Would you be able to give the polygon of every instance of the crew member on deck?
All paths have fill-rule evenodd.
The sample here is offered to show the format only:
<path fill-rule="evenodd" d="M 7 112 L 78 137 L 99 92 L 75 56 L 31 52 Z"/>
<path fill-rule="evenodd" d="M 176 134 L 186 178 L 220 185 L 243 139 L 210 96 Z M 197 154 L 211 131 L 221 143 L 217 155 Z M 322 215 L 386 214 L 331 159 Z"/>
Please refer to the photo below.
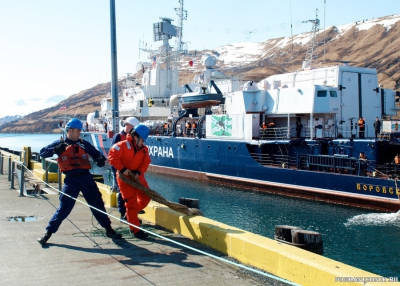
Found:
<path fill-rule="evenodd" d="M 275 132 L 275 128 L 276 126 L 274 121 L 270 121 L 268 124 L 268 137 L 273 138 L 274 138 L 276 134 Z"/>
<path fill-rule="evenodd" d="M 395 175 L 399 175 L 400 173 L 400 156 L 397 154 L 394 158 L 394 159 L 390 164 L 393 168 L 393 174 Z"/>
<path fill-rule="evenodd" d="M 192 128 L 191 132 L 194 134 L 196 133 L 197 129 L 197 124 L 193 121 L 191 126 Z"/>
<path fill-rule="evenodd" d="M 108 125 L 107 127 L 107 122 L 104 122 L 103 127 L 104 125 L 104 132 L 107 133 L 108 129 L 107 131 L 108 127 L 107 129 Z"/>
<path fill-rule="evenodd" d="M 262 135 L 266 135 L 267 129 L 268 127 L 266 123 L 264 121 L 260 127 L 262 132 Z"/>
<path fill-rule="evenodd" d="M 359 127 L 359 138 L 366 138 L 364 137 L 365 135 L 365 122 L 364 118 L 360 117 L 357 123 Z"/>
<path fill-rule="evenodd" d="M 190 135 L 190 131 L 191 127 L 189 120 L 188 123 L 187 121 L 185 127 L 186 131 L 186 135 Z"/>
<path fill-rule="evenodd" d="M 166 122 L 165 122 L 163 127 L 164 133 L 164 135 L 168 135 L 169 124 Z"/>
<path fill-rule="evenodd" d="M 378 138 L 378 135 L 380 132 L 381 123 L 378 117 L 376 117 L 376 119 L 373 125 L 375 133 L 375 138 Z"/>
<path fill-rule="evenodd" d="M 303 128 L 303 126 L 301 122 L 299 121 L 297 121 L 296 126 L 296 137 L 299 138 L 301 137 L 301 132 Z"/>
<path fill-rule="evenodd" d="M 360 170 L 359 175 L 364 176 L 366 175 L 366 170 L 368 165 L 367 160 L 367 158 L 364 152 L 360 152 L 359 157 L 359 162 Z"/>

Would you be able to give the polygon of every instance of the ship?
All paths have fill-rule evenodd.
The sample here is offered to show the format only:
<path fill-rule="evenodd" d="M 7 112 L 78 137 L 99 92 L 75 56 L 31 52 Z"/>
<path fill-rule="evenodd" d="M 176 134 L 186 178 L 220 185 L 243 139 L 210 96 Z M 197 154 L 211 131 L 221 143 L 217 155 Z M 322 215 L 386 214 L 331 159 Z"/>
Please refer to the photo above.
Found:
<path fill-rule="evenodd" d="M 100 110 L 88 115 L 89 130 L 80 135 L 90 142 L 106 156 L 111 146 L 112 135 L 123 127 L 118 123 L 128 116 L 135 116 L 152 131 L 146 142 L 152 162 L 149 168 L 151 172 L 187 177 L 250 190 L 388 212 L 400 211 L 400 187 L 398 181 L 400 170 L 400 161 L 393 160 L 400 151 L 400 134 L 397 121 L 392 119 L 398 109 L 399 92 L 379 86 L 376 69 L 353 66 L 345 61 L 328 66 L 312 68 L 313 54 L 308 54 L 301 70 L 253 80 L 227 75 L 215 68 L 216 58 L 211 54 L 203 56 L 204 71 L 190 83 L 179 86 L 177 60 L 189 53 L 182 39 L 182 30 L 184 17 L 183 0 L 177 11 L 180 23 L 175 27 L 171 18 L 163 18 L 153 26 L 155 41 L 162 41 L 162 45 L 156 50 L 141 49 L 149 54 L 149 62 L 138 63 L 136 69 L 144 74 L 140 81 L 127 74 L 125 87 L 120 94 L 107 97 L 102 100 Z M 373 126 L 377 118 L 382 124 L 376 137 Z M 113 97 L 118 99 L 118 113 L 113 105 Z M 105 121 L 111 130 L 105 133 L 102 128 Z M 173 48 L 169 42 L 173 37 L 177 39 Z M 363 118 L 365 127 L 359 127 L 358 121 Z M 296 125 L 301 125 L 302 129 L 296 129 Z"/>

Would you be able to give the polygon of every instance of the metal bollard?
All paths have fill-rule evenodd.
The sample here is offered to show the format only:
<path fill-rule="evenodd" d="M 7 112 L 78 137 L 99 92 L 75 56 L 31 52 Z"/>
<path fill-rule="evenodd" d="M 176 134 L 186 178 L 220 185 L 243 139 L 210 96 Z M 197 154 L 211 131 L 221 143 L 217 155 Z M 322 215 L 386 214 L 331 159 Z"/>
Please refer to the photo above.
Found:
<path fill-rule="evenodd" d="M 22 150 L 20 156 L 21 159 L 20 160 L 22 163 L 22 155 L 23 153 L 24 162 L 23 160 L 23 165 L 28 166 L 27 158 L 25 150 Z"/>
<path fill-rule="evenodd" d="M 24 194 L 24 187 L 25 183 L 24 176 L 25 169 L 23 164 L 19 165 L 21 166 L 21 175 L 19 184 L 20 190 L 19 196 L 22 197 L 26 196 Z"/>
<path fill-rule="evenodd" d="M 10 155 L 8 158 L 9 159 L 8 162 L 8 181 L 11 181 L 12 174 L 11 169 L 12 162 L 11 157 Z"/>
<path fill-rule="evenodd" d="M 10 182 L 11 181 L 10 189 L 14 189 L 14 176 L 15 166 L 15 162 L 12 162 L 11 167 L 9 170 L 9 174 L 11 174 Z"/>

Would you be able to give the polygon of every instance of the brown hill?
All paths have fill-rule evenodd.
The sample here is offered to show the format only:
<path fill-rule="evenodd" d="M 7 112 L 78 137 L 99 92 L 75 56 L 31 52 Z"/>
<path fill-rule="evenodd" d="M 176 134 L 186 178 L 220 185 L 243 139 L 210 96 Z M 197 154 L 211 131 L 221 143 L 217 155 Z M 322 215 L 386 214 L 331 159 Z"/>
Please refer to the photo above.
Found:
<path fill-rule="evenodd" d="M 336 27 L 332 27 L 324 33 L 320 33 L 318 46 L 319 64 L 325 59 L 325 65 L 338 64 L 334 61 L 340 60 L 353 61 L 354 65 L 378 69 L 379 81 L 384 87 L 398 90 L 400 86 L 400 33 L 400 20 L 388 29 L 379 23 L 367 30 L 359 30 L 356 23 L 344 34 L 340 34 Z M 66 110 L 59 110 L 59 105 L 29 114 L 22 119 L 2 126 L 0 132 L 45 133 L 58 132 L 57 125 L 60 119 L 74 117 L 85 120 L 87 113 L 100 109 L 100 100 L 110 91 L 110 83 L 100 84 L 71 96 L 60 103 L 68 105 Z M 259 56 L 258 60 L 247 64 L 241 64 L 234 67 L 226 65 L 222 60 L 217 63 L 220 70 L 228 74 L 235 74 L 258 81 L 272 74 L 290 72 L 301 68 L 308 45 L 293 44 L 289 43 L 283 46 L 274 44 L 281 39 L 272 39 L 262 43 L 268 53 Z M 182 68 L 180 72 L 180 84 L 191 82 L 194 74 L 201 72 L 202 68 L 199 64 L 194 65 L 195 71 L 188 69 L 186 64 L 190 60 L 199 63 L 202 55 L 211 51 L 196 52 L 196 57 L 184 58 L 177 64 Z M 378 20 L 388 19 L 393 16 L 388 16 Z M 136 74 L 136 78 L 140 78 L 142 74 Z M 322 42 L 325 38 L 325 47 Z M 325 55 L 322 54 L 325 48 Z"/>

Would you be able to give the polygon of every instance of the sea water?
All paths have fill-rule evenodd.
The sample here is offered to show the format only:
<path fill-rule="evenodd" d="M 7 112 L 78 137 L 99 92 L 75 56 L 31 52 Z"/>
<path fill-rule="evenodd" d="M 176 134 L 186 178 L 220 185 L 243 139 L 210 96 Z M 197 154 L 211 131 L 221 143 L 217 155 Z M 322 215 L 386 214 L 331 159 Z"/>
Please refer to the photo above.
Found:
<path fill-rule="evenodd" d="M 150 173 L 145 174 L 151 188 L 163 195 L 168 200 L 177 202 L 180 197 L 200 199 L 200 208 L 206 217 L 223 223 L 273 239 L 276 225 L 291 225 L 318 232 L 322 234 L 324 246 L 324 256 L 373 273 L 387 277 L 400 277 L 400 269 L 398 263 L 400 255 L 400 213 L 381 213 L 354 208 L 280 196 L 247 191 L 236 188 L 228 187 L 192 180 Z M 21 150 L 21 146 L 31 146 L 32 152 L 37 152 L 44 146 L 60 138 L 60 134 L 42 135 L 8 135 L 0 134 L 0 147 L 6 147 L 17 151 Z M 111 184 L 112 179 L 108 170 L 103 168 L 103 173 L 106 184 Z"/>

